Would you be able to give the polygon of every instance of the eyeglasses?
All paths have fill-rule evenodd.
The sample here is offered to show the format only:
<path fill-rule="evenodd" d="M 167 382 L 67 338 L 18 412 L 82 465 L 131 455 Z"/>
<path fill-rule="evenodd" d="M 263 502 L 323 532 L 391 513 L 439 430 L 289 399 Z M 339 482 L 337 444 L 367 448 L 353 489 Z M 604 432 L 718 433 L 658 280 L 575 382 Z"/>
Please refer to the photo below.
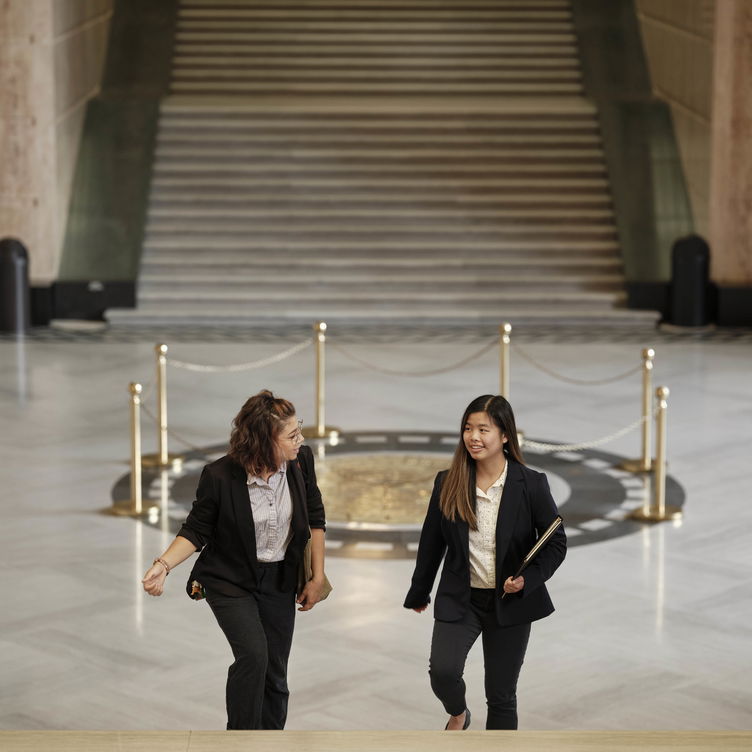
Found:
<path fill-rule="evenodd" d="M 302 431 L 303 425 L 303 420 L 297 420 L 297 426 L 293 433 L 285 437 L 289 441 L 297 443 L 302 443 L 304 439 Z"/>

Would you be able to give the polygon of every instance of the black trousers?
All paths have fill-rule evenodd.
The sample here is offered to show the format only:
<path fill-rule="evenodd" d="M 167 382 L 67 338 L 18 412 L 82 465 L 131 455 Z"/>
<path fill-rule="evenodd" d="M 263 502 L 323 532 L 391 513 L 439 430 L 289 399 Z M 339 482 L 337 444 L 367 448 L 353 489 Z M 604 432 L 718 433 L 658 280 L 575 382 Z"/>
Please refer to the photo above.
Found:
<path fill-rule="evenodd" d="M 287 667 L 294 627 L 295 613 L 295 592 L 282 592 L 279 587 L 282 562 L 260 565 L 261 574 L 257 592 L 239 598 L 207 592 L 207 601 L 230 645 L 235 660 L 229 668 L 226 689 L 227 729 L 283 729 L 286 721 L 289 692 L 287 682 Z"/>
<path fill-rule="evenodd" d="M 524 659 L 530 632 L 530 623 L 502 628 L 497 624 L 494 609 L 495 591 L 472 588 L 471 608 L 460 621 L 452 622 L 434 621 L 429 672 L 433 691 L 450 715 L 460 715 L 466 708 L 465 683 L 462 677 L 468 653 L 478 636 L 482 634 L 487 712 L 486 729 L 518 729 L 516 690 L 518 678 Z"/>

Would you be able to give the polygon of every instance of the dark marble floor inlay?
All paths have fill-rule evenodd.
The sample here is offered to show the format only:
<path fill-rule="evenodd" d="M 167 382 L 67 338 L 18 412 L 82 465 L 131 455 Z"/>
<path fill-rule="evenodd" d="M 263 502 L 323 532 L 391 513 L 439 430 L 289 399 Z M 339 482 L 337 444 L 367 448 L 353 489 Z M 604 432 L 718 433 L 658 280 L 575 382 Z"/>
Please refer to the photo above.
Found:
<path fill-rule="evenodd" d="M 436 473 L 449 465 L 457 439 L 455 434 L 436 432 L 361 432 L 345 434 L 336 440 L 308 440 L 317 457 L 317 474 L 327 508 L 328 525 L 327 538 L 328 555 L 365 558 L 409 558 L 415 555 L 421 524 Z M 570 547 L 605 541 L 638 531 L 645 524 L 627 518 L 630 512 L 650 500 L 652 476 L 636 475 L 619 470 L 617 466 L 624 458 L 597 450 L 540 454 L 527 449 L 525 455 L 528 464 L 547 473 L 551 487 L 565 521 Z M 142 476 L 144 505 L 151 512 L 142 519 L 147 524 L 176 533 L 189 510 L 201 470 L 205 464 L 224 454 L 226 446 L 216 445 L 186 454 L 180 471 L 160 471 L 145 466 Z M 669 475 L 666 487 L 666 504 L 678 507 L 683 506 L 685 495 L 683 487 Z M 119 478 L 112 490 L 112 499 L 127 498 L 131 476 L 127 474 Z"/>

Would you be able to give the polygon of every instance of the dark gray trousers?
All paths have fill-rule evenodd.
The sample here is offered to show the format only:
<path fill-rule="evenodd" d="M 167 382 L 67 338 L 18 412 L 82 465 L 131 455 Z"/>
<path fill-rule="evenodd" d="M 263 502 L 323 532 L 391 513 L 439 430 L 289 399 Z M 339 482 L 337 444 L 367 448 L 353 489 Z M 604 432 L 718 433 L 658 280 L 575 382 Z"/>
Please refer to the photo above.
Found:
<path fill-rule="evenodd" d="M 295 592 L 282 592 L 278 586 L 281 573 L 281 565 L 262 565 L 258 590 L 247 596 L 237 597 L 207 593 L 207 601 L 230 645 L 235 661 L 229 668 L 226 689 L 227 729 L 283 729 L 286 721 L 289 692 L 287 682 L 287 666 L 293 635 L 295 615 Z"/>
<path fill-rule="evenodd" d="M 502 628 L 497 624 L 493 604 L 494 590 L 472 589 L 471 607 L 461 620 L 454 622 L 435 621 L 432 640 L 429 672 L 433 691 L 450 715 L 459 715 L 466 709 L 465 686 L 463 674 L 468 653 L 478 636 L 482 634 L 487 712 L 486 729 L 516 729 L 518 725 L 516 691 L 518 678 L 524 659 L 530 632 L 530 623 Z"/>

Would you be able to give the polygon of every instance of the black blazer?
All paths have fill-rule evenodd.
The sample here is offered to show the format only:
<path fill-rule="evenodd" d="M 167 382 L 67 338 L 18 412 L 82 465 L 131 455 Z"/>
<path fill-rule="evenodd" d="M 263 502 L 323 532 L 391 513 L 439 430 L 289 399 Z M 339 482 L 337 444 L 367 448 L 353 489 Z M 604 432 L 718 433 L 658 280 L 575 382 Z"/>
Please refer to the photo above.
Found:
<path fill-rule="evenodd" d="M 545 531 L 559 513 L 550 492 L 546 476 L 510 459 L 507 477 L 502 494 L 496 530 L 496 614 L 498 623 L 502 626 L 531 622 L 549 615 L 554 609 L 544 583 L 563 561 L 566 551 L 566 537 L 562 525 L 524 572 L 525 586 L 519 593 L 502 598 L 504 581 L 514 573 L 541 533 Z M 437 620 L 450 622 L 462 619 L 470 604 L 469 525 L 459 518 L 450 522 L 439 509 L 440 490 L 447 471 L 437 474 L 422 531 L 412 583 L 404 603 L 405 608 L 418 608 L 430 602 L 430 594 L 442 557 L 446 554 L 434 605 L 434 615 Z"/>
<path fill-rule="evenodd" d="M 199 481 L 193 506 L 178 534 L 187 539 L 201 552 L 188 578 L 187 591 L 190 595 L 192 581 L 197 580 L 210 591 L 226 595 L 245 595 L 256 590 L 258 578 L 255 531 L 247 485 L 247 472 L 227 455 L 204 467 Z M 309 536 L 309 527 L 325 529 L 325 514 L 320 492 L 317 485 L 312 451 L 309 447 L 301 446 L 297 462 L 287 462 L 287 476 L 292 504 L 291 530 L 292 534 L 284 559 L 283 588 L 292 590 L 296 586 L 298 565 Z"/>

